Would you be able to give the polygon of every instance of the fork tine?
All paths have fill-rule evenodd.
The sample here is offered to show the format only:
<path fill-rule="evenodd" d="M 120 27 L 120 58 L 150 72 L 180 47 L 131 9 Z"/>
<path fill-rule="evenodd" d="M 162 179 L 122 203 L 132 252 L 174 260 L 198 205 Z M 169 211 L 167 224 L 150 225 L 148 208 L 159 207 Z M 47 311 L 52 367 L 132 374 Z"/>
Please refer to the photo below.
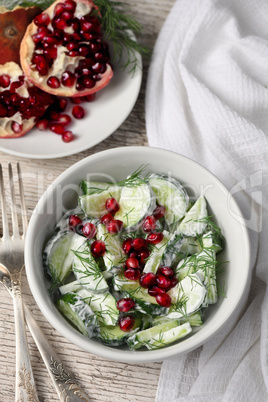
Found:
<path fill-rule="evenodd" d="M 1 163 L 0 166 L 0 193 L 1 205 L 2 215 L 3 233 L 3 238 L 8 237 L 9 235 L 8 223 L 7 214 L 7 208 L 5 196 L 4 186 L 3 173 Z"/>
<path fill-rule="evenodd" d="M 17 170 L 19 181 L 19 185 L 21 204 L 21 211 L 23 227 L 23 233 L 25 236 L 28 225 L 27 213 L 27 209 L 25 201 L 24 191 L 23 184 L 22 176 L 19 161 L 17 164 Z"/>
<path fill-rule="evenodd" d="M 9 177 L 10 188 L 11 200 L 11 208 L 12 222 L 13 234 L 14 236 L 19 235 L 19 228 L 18 221 L 16 204 L 15 195 L 14 185 L 13 172 L 11 163 L 8 163 Z"/>

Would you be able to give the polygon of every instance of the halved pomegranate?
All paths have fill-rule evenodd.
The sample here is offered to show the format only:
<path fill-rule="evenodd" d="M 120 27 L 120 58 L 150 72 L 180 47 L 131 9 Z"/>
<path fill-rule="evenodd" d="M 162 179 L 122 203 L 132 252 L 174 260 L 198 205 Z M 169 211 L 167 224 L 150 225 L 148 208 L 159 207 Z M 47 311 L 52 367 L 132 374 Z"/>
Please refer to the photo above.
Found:
<path fill-rule="evenodd" d="M 0 65 L 0 138 L 14 138 L 23 136 L 34 126 L 36 122 L 45 112 L 47 107 L 53 102 L 54 98 L 53 96 L 42 91 L 31 84 L 24 75 L 19 65 L 13 62 L 10 62 Z"/>
<path fill-rule="evenodd" d="M 35 18 L 29 26 L 21 43 L 20 54 L 22 68 L 26 76 L 34 85 L 51 94 L 72 97 L 85 96 L 96 92 L 106 86 L 113 76 L 108 47 L 102 38 L 100 18 L 96 14 L 97 8 L 91 0 L 57 0 L 45 11 Z"/>

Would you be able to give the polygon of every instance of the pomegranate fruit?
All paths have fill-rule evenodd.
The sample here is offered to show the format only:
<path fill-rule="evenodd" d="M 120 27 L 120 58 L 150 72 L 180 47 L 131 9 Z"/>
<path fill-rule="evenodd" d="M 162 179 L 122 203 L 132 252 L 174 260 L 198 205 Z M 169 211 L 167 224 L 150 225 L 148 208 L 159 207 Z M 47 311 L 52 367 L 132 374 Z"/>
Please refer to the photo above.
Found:
<path fill-rule="evenodd" d="M 8 62 L 12 61 L 18 64 L 20 63 L 20 44 L 28 25 L 30 24 L 34 17 L 38 15 L 42 10 L 38 7 L 34 6 L 25 8 L 21 7 L 17 7 L 13 10 L 9 10 L 4 7 L 0 7 L 0 64 L 4 64 Z"/>
<path fill-rule="evenodd" d="M 96 14 L 96 7 L 91 0 L 57 0 L 45 11 L 37 17 L 29 26 L 21 43 L 20 54 L 21 65 L 25 74 L 31 82 L 43 90 L 51 94 L 70 97 L 79 97 L 93 94 L 107 85 L 113 76 L 108 47 L 102 38 L 100 18 Z"/>
<path fill-rule="evenodd" d="M 26 134 L 44 114 L 47 108 L 53 101 L 53 96 L 42 91 L 30 83 L 24 75 L 19 65 L 13 62 L 10 62 L 0 65 L 0 138 L 13 138 L 20 137 Z"/>

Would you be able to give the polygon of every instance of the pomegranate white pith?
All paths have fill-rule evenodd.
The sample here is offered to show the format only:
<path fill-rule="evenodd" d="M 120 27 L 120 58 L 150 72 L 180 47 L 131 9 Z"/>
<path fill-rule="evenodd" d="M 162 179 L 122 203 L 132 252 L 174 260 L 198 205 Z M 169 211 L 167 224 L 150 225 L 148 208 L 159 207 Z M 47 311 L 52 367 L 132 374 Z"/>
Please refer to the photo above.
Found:
<path fill-rule="evenodd" d="M 13 62 L 9 62 L 2 65 L 0 65 L 0 138 L 16 138 L 25 135 L 35 124 L 36 120 L 40 118 L 45 112 L 48 105 L 53 102 L 53 97 L 48 94 L 44 94 L 40 89 L 36 88 L 27 80 L 18 64 Z"/>
<path fill-rule="evenodd" d="M 70 97 L 85 96 L 96 92 L 108 84 L 113 75 L 113 71 L 109 62 L 109 54 L 107 46 L 102 40 L 100 20 L 92 12 L 97 9 L 92 2 L 87 0 L 57 0 L 30 24 L 21 43 L 20 55 L 22 68 L 25 74 L 33 84 L 51 94 Z"/>

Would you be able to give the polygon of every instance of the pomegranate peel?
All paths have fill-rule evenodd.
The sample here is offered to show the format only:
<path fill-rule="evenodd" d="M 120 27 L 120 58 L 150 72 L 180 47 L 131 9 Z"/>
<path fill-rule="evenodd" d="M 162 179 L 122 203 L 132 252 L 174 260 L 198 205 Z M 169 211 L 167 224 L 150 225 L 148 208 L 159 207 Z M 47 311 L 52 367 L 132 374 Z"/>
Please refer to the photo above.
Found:
<path fill-rule="evenodd" d="M 38 7 L 34 6 L 25 8 L 17 6 L 13 10 L 9 10 L 2 6 L 0 8 L 0 64 L 4 64 L 10 61 L 20 64 L 20 43 L 23 37 L 28 25 L 30 24 L 34 17 L 38 15 L 42 10 Z"/>
<path fill-rule="evenodd" d="M 100 29 L 100 22 L 92 12 L 96 7 L 93 2 L 86 0 L 75 0 L 76 8 L 73 13 L 68 10 L 68 19 L 64 13 L 64 7 L 68 0 L 56 0 L 44 13 L 49 16 L 50 22 L 47 26 L 37 26 L 34 21 L 28 26 L 20 47 L 20 57 L 22 69 L 27 77 L 34 85 L 51 94 L 60 96 L 73 97 L 87 96 L 98 91 L 107 85 L 113 76 L 113 71 L 109 61 L 110 60 L 107 46 L 102 40 Z M 39 19 L 45 22 L 48 18 Z"/>

